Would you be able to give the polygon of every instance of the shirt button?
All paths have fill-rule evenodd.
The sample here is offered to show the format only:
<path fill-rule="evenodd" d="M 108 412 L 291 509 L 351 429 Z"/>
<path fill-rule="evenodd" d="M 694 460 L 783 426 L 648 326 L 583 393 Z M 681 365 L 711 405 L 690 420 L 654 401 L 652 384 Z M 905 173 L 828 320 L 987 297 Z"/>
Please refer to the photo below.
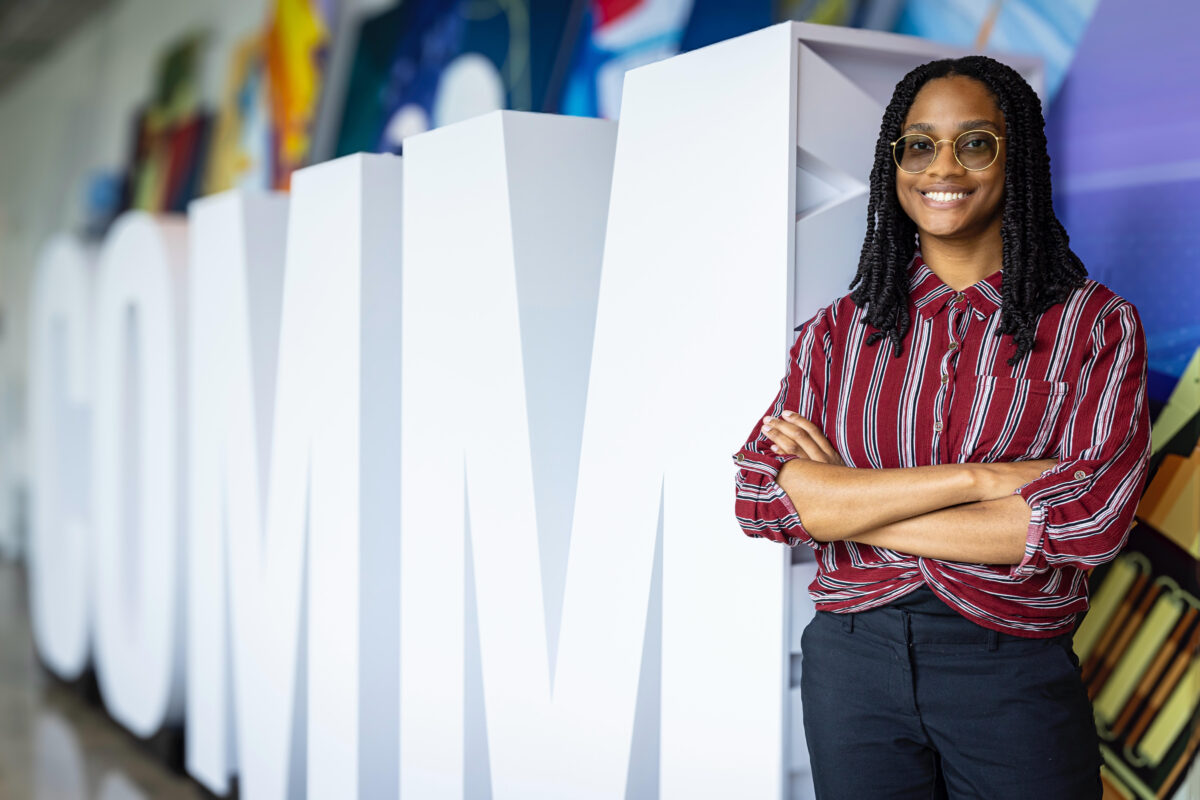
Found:
<path fill-rule="evenodd" d="M 940 381 L 942 385 L 944 385 L 948 384 L 949 378 L 949 376 L 945 374 L 944 373 L 941 377 Z"/>
<path fill-rule="evenodd" d="M 933 427 L 935 432 L 941 432 L 943 429 L 943 424 L 940 420 L 935 422 Z"/>
<path fill-rule="evenodd" d="M 739 453 L 735 456 L 735 460 L 740 463 L 745 461 L 745 456 Z"/>
<path fill-rule="evenodd" d="M 1081 470 L 1075 470 L 1073 477 L 1078 480 L 1082 479 L 1086 477 L 1085 471 Z"/>
<path fill-rule="evenodd" d="M 953 302 L 960 302 L 965 298 L 965 294 L 962 292 L 957 292 L 953 298 Z"/>
<path fill-rule="evenodd" d="M 958 343 L 954 341 L 951 341 L 948 346 L 950 351 L 955 351 L 958 347 Z"/>

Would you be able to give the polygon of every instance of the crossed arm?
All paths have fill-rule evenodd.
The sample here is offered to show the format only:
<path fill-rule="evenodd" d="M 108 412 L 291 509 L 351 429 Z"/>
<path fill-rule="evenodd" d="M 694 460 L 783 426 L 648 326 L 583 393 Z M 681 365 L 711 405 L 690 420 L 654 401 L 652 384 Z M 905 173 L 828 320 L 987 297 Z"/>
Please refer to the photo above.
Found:
<path fill-rule="evenodd" d="M 1012 492 L 1057 464 L 1052 460 L 999 463 L 967 463 L 891 469 L 859 469 L 847 467 L 817 426 L 794 412 L 785 411 L 782 416 L 765 418 L 762 431 L 772 442 L 773 453 L 794 456 L 782 466 L 776 480 L 792 503 L 810 536 L 820 541 L 849 540 L 931 558 L 972 563 L 1018 564 L 1023 556 L 1032 511 L 1024 499 Z"/>

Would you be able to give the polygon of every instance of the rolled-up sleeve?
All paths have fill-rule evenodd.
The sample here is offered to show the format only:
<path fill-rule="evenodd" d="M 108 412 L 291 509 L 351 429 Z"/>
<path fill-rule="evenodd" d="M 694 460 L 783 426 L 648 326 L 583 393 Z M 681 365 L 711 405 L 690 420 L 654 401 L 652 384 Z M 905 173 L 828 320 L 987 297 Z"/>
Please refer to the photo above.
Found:
<path fill-rule="evenodd" d="M 762 419 L 760 415 L 747 441 L 733 457 L 738 468 L 735 479 L 735 514 L 738 524 L 747 536 L 764 538 L 793 547 L 802 543 L 818 551 L 826 544 L 814 539 L 805 529 L 790 499 L 776 481 L 780 467 L 795 456 L 775 454 L 770 450 L 772 443 L 761 431 Z M 829 341 L 828 309 L 824 309 L 798 329 L 798 336 L 789 353 L 787 367 L 777 396 L 762 416 L 779 416 L 785 409 L 794 411 L 822 426 L 824 411 L 824 389 L 828 382 L 829 364 L 827 356 Z"/>
<path fill-rule="evenodd" d="M 1113 560 L 1125 544 L 1145 482 L 1150 454 L 1150 420 L 1146 399 L 1147 357 L 1144 333 L 1137 312 L 1131 304 L 1122 303 L 1099 319 L 1091 332 L 1091 354 L 1080 373 L 1072 409 L 1064 427 L 1058 455 L 1060 465 L 1016 490 L 1032 509 L 1023 559 L 1010 569 L 1010 576 L 1027 576 L 1070 564 L 1084 570 Z"/>

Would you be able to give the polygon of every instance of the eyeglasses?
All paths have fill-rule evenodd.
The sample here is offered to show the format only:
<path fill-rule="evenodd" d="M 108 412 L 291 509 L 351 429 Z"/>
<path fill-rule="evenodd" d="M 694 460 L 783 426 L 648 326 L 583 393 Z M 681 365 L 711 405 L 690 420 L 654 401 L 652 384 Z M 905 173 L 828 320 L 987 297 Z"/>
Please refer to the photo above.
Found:
<path fill-rule="evenodd" d="M 996 161 L 999 151 L 999 142 L 1004 138 L 986 130 L 970 130 L 962 133 L 953 140 L 953 152 L 956 160 L 964 168 L 971 171 L 985 170 Z M 938 144 L 952 141 L 948 139 L 935 140 L 926 134 L 916 133 L 902 136 L 891 144 L 894 161 L 901 171 L 912 174 L 924 172 L 936 159 Z"/>

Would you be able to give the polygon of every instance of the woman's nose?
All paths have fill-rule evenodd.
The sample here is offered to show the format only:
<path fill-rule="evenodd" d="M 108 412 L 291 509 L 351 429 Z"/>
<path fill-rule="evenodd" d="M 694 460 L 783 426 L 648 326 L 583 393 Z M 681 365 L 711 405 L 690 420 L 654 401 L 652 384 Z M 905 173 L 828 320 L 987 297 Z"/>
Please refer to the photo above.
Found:
<path fill-rule="evenodd" d="M 935 143 L 935 154 L 933 162 L 926 169 L 926 173 L 947 174 L 957 174 L 965 170 L 955 157 L 954 152 L 954 140 L 943 139 Z"/>

